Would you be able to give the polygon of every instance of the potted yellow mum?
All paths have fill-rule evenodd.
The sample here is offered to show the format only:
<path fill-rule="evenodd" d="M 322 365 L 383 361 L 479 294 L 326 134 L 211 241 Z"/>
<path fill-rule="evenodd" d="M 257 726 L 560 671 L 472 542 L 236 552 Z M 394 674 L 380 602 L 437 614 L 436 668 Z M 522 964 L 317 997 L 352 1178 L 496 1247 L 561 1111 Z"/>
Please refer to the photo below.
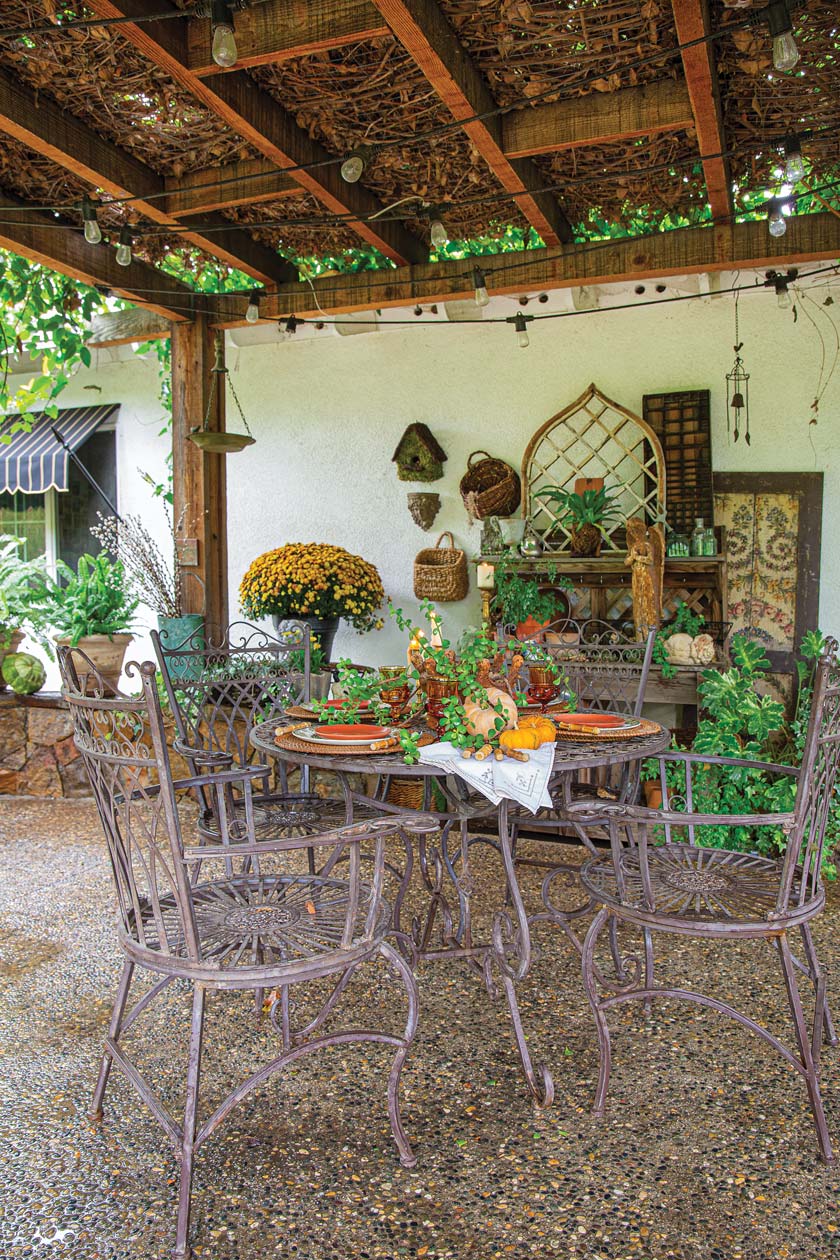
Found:
<path fill-rule="evenodd" d="M 376 567 L 362 558 L 334 545 L 322 543 L 291 543 L 261 554 L 251 563 L 240 584 L 240 599 L 243 612 L 250 617 L 271 617 L 277 633 L 286 619 L 306 622 L 320 643 L 325 659 L 329 660 L 339 620 L 344 617 L 360 632 L 381 628 L 383 621 L 377 614 L 384 598 L 382 582 Z"/>

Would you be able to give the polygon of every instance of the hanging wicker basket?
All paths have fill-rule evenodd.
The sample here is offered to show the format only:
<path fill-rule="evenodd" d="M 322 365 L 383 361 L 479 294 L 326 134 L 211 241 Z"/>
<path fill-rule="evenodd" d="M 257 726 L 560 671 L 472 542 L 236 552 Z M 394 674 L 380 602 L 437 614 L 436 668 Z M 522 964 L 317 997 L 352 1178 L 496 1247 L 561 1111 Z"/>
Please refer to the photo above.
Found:
<path fill-rule="evenodd" d="M 482 520 L 492 515 L 504 517 L 512 515 L 519 507 L 521 500 L 521 485 L 519 476 L 514 469 L 501 460 L 490 457 L 486 451 L 476 451 L 469 456 L 467 471 L 460 483 L 460 490 L 471 524 L 474 519 Z M 475 464 L 476 456 L 483 456 Z"/>
<path fill-rule="evenodd" d="M 433 602 L 452 602 L 464 599 L 468 592 L 468 572 L 465 552 L 455 547 L 453 535 L 447 531 L 440 535 L 434 547 L 422 549 L 416 556 L 414 564 L 414 594 L 419 599 L 427 599 Z M 442 540 L 448 538 L 449 546 L 441 547 Z"/>

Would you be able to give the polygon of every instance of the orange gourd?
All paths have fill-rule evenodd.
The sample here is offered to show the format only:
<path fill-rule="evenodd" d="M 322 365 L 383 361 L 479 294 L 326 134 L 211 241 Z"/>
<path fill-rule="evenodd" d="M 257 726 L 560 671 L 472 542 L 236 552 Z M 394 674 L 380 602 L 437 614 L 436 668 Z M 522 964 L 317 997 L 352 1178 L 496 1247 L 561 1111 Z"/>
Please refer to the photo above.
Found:
<path fill-rule="evenodd" d="M 553 722 L 549 719 L 541 715 L 527 715 L 520 718 L 518 727 L 537 731 L 541 743 L 553 742 L 556 737 L 556 728 Z"/>
<path fill-rule="evenodd" d="M 503 731 L 499 739 L 500 748 L 527 749 L 536 750 L 541 742 L 539 734 L 532 728 L 519 728 Z"/>

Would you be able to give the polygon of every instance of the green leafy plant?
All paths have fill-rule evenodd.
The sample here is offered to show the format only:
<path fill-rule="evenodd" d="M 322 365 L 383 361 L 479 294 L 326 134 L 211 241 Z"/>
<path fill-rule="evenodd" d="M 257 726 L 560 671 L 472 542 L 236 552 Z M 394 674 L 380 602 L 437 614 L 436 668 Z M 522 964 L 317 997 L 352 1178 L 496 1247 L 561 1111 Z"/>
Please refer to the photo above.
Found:
<path fill-rule="evenodd" d="M 46 594 L 47 582 L 44 557 L 40 557 L 32 561 L 24 559 L 21 553 L 25 540 L 8 535 L 0 535 L 0 650 L 7 650 L 16 631 L 27 628 L 41 638 L 37 609 Z"/>
<path fill-rule="evenodd" d="M 553 565 L 546 570 L 545 579 L 554 585 L 555 591 L 545 591 L 537 577 L 524 576 L 518 571 L 520 562 L 506 556 L 500 560 L 495 569 L 495 593 L 491 602 L 491 613 L 504 627 L 513 626 L 526 622 L 530 616 L 540 623 L 548 622 L 556 618 L 564 609 L 564 602 L 557 590 L 572 590 L 572 583 L 564 575 L 558 576 Z"/>
<path fill-rule="evenodd" d="M 812 702 L 814 673 L 824 643 L 820 632 L 809 632 L 802 641 L 797 669 L 797 694 L 793 720 L 786 722 L 784 704 L 757 690 L 771 667 L 764 647 L 741 635 L 734 636 L 730 646 L 732 665 L 728 670 L 705 670 L 698 690 L 704 712 L 690 750 L 695 753 L 796 765 L 801 761 Z M 733 814 L 792 811 L 795 801 L 796 781 L 749 767 L 712 765 L 699 762 L 694 765 L 692 776 L 693 810 L 710 814 Z M 770 826 L 697 827 L 697 842 L 705 846 L 778 856 L 785 850 L 786 838 L 781 828 Z M 832 857 L 840 839 L 840 804 L 835 797 L 830 808 L 823 871 L 828 878 L 837 874 Z M 686 809 L 686 784 L 684 764 L 666 762 L 666 785 L 674 797 L 670 807 L 680 812 Z M 642 779 L 659 781 L 659 763 L 653 758 L 643 765 Z"/>
<path fill-rule="evenodd" d="M 561 511 L 560 522 L 568 528 L 578 529 L 583 526 L 594 526 L 604 533 L 604 528 L 607 523 L 620 519 L 622 515 L 617 495 L 604 488 L 585 490 L 581 493 L 566 490 L 558 486 L 547 486 L 536 492 L 537 496 L 557 505 Z"/>
<path fill-rule="evenodd" d="M 105 635 L 112 637 L 129 629 L 139 601 L 129 593 L 122 564 L 103 551 L 96 556 L 80 556 L 75 573 L 65 562 L 58 561 L 58 580 L 47 579 L 46 598 L 38 611 L 44 623 L 48 622 L 59 635 L 69 638 L 72 646 L 76 646 L 82 638 L 93 635 Z"/>

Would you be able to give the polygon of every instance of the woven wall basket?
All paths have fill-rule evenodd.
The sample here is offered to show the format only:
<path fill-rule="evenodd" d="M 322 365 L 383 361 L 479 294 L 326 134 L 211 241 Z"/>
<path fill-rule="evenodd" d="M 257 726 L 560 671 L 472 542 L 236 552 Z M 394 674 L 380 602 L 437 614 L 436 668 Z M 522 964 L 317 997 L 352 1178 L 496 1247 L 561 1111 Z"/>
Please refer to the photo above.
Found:
<path fill-rule="evenodd" d="M 455 547 L 453 535 L 447 531 L 440 535 L 434 547 L 422 549 L 416 556 L 414 564 L 414 594 L 419 599 L 426 599 L 436 602 L 451 602 L 463 599 L 468 594 L 468 572 L 465 552 Z M 450 541 L 448 546 L 442 548 L 441 543 L 446 537 Z"/>
<path fill-rule="evenodd" d="M 490 457 L 485 451 L 476 451 L 469 456 L 467 471 L 460 483 L 460 491 L 471 522 L 474 518 L 481 520 L 493 515 L 504 517 L 512 515 L 519 507 L 521 500 L 521 483 L 517 472 L 503 461 Z M 484 456 L 474 463 L 477 456 Z"/>

